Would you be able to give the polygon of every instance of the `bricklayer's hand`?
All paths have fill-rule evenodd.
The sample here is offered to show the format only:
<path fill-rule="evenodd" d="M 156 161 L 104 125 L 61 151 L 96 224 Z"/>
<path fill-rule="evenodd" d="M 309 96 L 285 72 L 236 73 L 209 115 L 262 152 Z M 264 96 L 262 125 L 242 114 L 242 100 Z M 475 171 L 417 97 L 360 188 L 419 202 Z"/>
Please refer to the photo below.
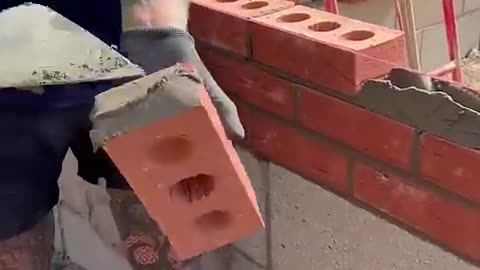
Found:
<path fill-rule="evenodd" d="M 189 3 L 189 0 L 123 0 L 124 9 L 127 11 L 124 14 L 126 22 L 125 30 L 138 29 L 172 28 L 176 28 L 184 30 L 187 28 Z"/>
<path fill-rule="evenodd" d="M 128 54 L 128 58 L 133 62 L 142 66 L 147 75 L 172 66 L 178 63 L 193 63 L 196 67 L 200 75 L 213 102 L 219 113 L 229 138 L 236 141 L 241 140 L 245 137 L 245 131 L 239 118 L 236 105 L 229 98 L 217 83 L 204 65 L 196 51 L 192 37 L 186 31 L 172 28 L 156 28 L 155 31 L 148 30 L 146 31 L 137 29 L 125 32 L 123 37 L 122 48 Z"/>

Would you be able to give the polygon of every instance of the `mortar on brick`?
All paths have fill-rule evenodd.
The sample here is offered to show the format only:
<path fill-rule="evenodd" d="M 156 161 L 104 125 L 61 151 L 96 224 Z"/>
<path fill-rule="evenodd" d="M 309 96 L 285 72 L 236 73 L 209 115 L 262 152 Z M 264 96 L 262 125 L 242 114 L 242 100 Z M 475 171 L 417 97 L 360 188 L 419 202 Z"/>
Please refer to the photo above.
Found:
<path fill-rule="evenodd" d="M 457 86 L 453 84 L 404 70 L 399 69 L 391 71 L 390 80 L 381 80 L 369 81 L 364 84 L 362 92 L 355 98 L 354 102 L 363 107 L 393 119 L 465 146 L 476 149 L 480 149 L 480 100 L 478 96 L 473 90 Z"/>

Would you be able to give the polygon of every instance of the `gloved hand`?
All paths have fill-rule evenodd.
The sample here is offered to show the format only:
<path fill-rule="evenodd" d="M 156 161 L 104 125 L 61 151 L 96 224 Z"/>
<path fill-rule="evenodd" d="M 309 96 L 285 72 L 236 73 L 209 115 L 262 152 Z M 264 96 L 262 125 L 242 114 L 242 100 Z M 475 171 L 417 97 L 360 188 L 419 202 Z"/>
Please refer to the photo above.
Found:
<path fill-rule="evenodd" d="M 238 140 L 244 138 L 245 132 L 238 115 L 236 106 L 221 89 L 202 62 L 196 51 L 193 38 L 186 30 L 187 25 L 189 0 L 128 0 L 132 2 L 124 15 L 127 22 L 121 46 L 123 51 L 131 61 L 143 67 L 146 73 L 150 74 L 162 69 L 170 67 L 176 64 L 189 62 L 195 64 L 211 98 L 220 115 L 230 139 Z"/>
<path fill-rule="evenodd" d="M 179 62 L 191 62 L 195 64 L 214 104 L 219 112 L 221 116 L 228 133 L 232 139 L 243 139 L 245 135 L 245 131 L 239 119 L 236 106 L 221 89 L 202 62 L 195 49 L 193 39 L 186 31 L 188 19 L 189 0 L 128 0 L 130 4 L 125 15 L 127 32 L 125 32 L 122 47 L 132 61 L 142 66 L 148 74 L 155 72 L 161 69 L 169 67 Z"/>

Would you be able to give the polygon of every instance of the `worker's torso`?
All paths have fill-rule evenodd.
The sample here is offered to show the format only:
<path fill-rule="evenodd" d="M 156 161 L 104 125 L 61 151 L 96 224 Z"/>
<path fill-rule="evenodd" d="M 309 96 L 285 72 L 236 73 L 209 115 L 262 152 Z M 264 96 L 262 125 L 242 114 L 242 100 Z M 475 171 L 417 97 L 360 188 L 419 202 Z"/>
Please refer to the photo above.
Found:
<path fill-rule="evenodd" d="M 107 44 L 119 46 L 122 29 L 121 6 L 121 0 L 103 0 L 99 1 L 85 0 L 34 0 L 31 2 L 47 6 L 66 17 L 99 38 Z M 0 90 L 0 108 L 8 106 L 23 108 L 64 107 L 68 107 L 86 103 L 92 102 L 95 94 L 110 87 L 104 84 L 100 85 L 94 84 L 83 84 L 79 85 L 65 87 L 61 86 L 48 87 L 48 94 L 42 95 L 32 94 L 28 92 L 15 90 Z M 0 0 L 0 10 L 2 10 L 19 5 L 24 4 L 26 0 Z"/>

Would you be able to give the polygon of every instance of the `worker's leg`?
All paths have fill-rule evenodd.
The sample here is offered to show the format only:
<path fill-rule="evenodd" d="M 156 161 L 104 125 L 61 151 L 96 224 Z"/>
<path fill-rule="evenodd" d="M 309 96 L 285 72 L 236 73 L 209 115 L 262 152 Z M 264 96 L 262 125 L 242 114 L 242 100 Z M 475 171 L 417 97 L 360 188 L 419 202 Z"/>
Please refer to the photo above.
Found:
<path fill-rule="evenodd" d="M 53 238 L 54 224 L 51 211 L 57 202 L 59 195 L 58 180 L 62 167 L 62 163 L 70 143 L 78 129 L 78 123 L 82 121 L 88 121 L 90 108 L 78 108 L 44 111 L 23 111 L 10 109 L 0 109 L 0 165 L 0 270 L 48 270 L 53 248 Z"/>
<path fill-rule="evenodd" d="M 167 238 L 159 229 L 155 221 L 152 220 L 134 192 L 129 190 L 113 189 L 108 189 L 112 199 L 111 204 L 112 211 L 120 234 L 125 244 L 125 253 L 135 270 L 154 270 L 158 269 L 167 270 L 173 269 L 184 270 L 199 270 L 196 258 L 187 261 L 181 262 L 177 260 Z"/>
<path fill-rule="evenodd" d="M 54 218 L 51 212 L 32 228 L 6 240 L 0 242 L 0 269 L 5 270 L 49 270 L 54 250 Z"/>

